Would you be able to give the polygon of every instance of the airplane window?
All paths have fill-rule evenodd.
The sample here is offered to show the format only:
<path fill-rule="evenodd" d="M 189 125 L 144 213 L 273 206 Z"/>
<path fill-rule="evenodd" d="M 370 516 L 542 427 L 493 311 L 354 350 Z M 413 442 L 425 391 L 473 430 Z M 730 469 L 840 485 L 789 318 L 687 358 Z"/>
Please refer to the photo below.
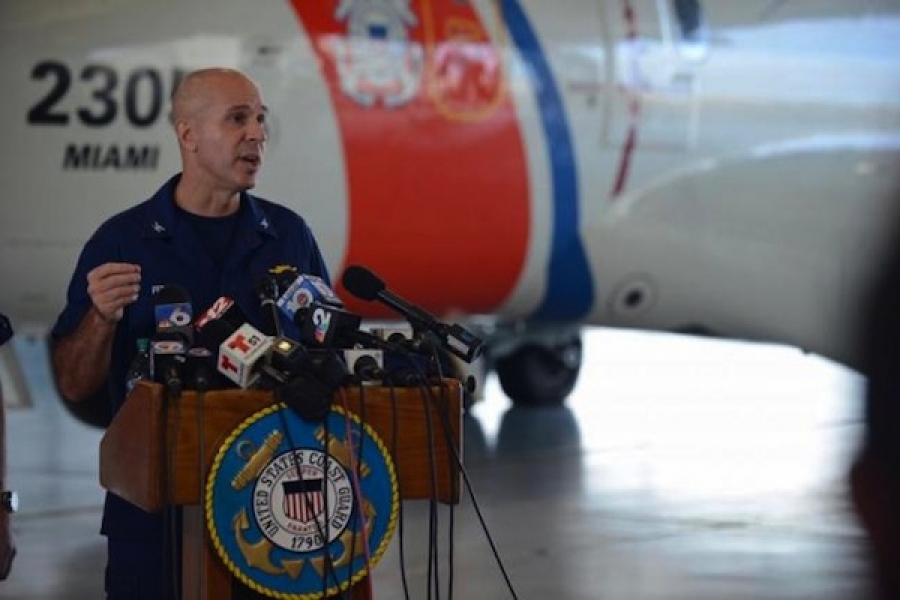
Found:
<path fill-rule="evenodd" d="M 673 0 L 672 2 L 678 20 L 681 37 L 683 41 L 696 43 L 702 41 L 703 35 L 703 27 L 702 8 L 699 0 Z"/>

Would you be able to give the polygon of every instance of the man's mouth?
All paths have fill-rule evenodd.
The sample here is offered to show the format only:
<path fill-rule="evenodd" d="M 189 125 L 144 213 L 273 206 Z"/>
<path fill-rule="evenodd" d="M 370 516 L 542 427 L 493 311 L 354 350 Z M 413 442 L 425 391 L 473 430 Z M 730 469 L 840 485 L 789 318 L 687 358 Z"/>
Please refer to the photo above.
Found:
<path fill-rule="evenodd" d="M 246 164 L 251 166 L 258 167 L 261 163 L 261 156 L 254 154 L 245 154 L 240 156 L 240 160 Z"/>

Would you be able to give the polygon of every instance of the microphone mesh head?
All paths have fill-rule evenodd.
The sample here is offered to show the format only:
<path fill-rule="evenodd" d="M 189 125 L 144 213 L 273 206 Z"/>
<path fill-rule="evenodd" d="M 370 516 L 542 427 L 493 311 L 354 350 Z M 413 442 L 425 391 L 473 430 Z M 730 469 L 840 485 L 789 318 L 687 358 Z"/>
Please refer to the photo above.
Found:
<path fill-rule="evenodd" d="M 385 284 L 379 277 L 364 267 L 356 265 L 351 265 L 344 272 L 342 278 L 342 283 L 345 289 L 354 296 L 362 300 L 371 301 L 376 299 L 378 294 L 385 289 Z"/>
<path fill-rule="evenodd" d="M 175 284 L 166 284 L 156 291 L 152 297 L 154 304 L 160 305 L 165 304 L 190 303 L 190 296 L 185 287 Z"/>

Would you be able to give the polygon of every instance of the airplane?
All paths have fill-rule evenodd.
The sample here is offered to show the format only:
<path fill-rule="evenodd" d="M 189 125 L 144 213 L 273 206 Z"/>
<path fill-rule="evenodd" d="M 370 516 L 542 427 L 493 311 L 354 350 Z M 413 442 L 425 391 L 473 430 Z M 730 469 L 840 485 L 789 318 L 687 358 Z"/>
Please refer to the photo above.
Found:
<path fill-rule="evenodd" d="M 517 404 L 552 405 L 564 402 L 580 374 L 582 328 L 597 325 L 786 344 L 854 368 L 855 315 L 900 199 L 900 4 L 895 0 L 732 0 L 347 0 L 185 1 L 3 0 L 0 4 L 4 93 L 3 129 L 10 147 L 0 168 L 8 195 L 0 209 L 0 308 L 22 330 L 44 335 L 63 305 L 66 286 L 81 246 L 103 219 L 148 197 L 180 166 L 169 118 L 170 96 L 185 72 L 210 65 L 236 67 L 257 81 L 272 111 L 266 160 L 256 193 L 294 208 L 311 223 L 335 281 L 347 265 L 364 264 L 382 277 L 389 289 L 439 317 L 476 327 L 489 348 L 482 369 L 495 369 L 504 392 Z M 17 394 L 28 394 L 14 350 L 6 350 L 2 362 Z M 348 308 L 368 319 L 397 318 L 383 307 L 345 297 Z"/>

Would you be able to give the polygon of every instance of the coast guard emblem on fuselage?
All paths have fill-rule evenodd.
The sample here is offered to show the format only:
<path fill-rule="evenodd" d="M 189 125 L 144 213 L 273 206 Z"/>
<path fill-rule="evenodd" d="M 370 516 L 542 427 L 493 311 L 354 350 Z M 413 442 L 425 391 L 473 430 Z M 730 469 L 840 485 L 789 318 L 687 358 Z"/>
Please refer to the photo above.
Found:
<path fill-rule="evenodd" d="M 409 0 L 342 0 L 335 12 L 336 19 L 347 22 L 347 35 L 345 39 L 334 42 L 335 60 L 342 91 L 360 105 L 371 107 L 380 101 L 386 107 L 400 106 L 415 97 L 421 84 L 424 52 L 420 44 L 409 40 L 408 29 L 418 24 L 418 20 L 409 5 Z"/>

